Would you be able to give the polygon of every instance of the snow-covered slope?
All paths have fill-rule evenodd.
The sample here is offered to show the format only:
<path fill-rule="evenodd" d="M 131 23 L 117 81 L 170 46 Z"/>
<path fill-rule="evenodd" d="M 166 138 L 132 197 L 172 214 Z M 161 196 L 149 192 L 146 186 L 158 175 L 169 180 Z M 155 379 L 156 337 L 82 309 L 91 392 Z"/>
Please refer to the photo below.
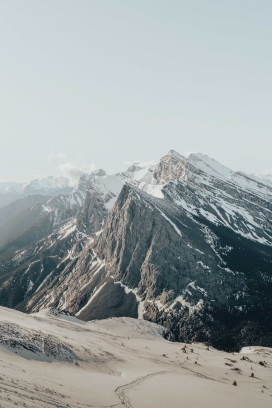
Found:
<path fill-rule="evenodd" d="M 155 181 L 158 185 L 165 184 L 163 192 L 175 203 L 193 215 L 206 219 L 210 222 L 230 228 L 237 233 L 252 240 L 272 246 L 272 231 L 270 222 L 272 211 L 272 185 L 266 183 L 255 177 L 247 175 L 241 172 L 234 172 L 212 159 L 200 153 L 191 154 L 187 160 L 174 151 L 170 151 L 166 156 L 162 158 L 155 172 Z"/>
<path fill-rule="evenodd" d="M 142 317 L 172 328 L 176 339 L 207 341 L 216 346 L 228 350 L 236 350 L 247 344 L 272 345 L 272 328 L 267 325 L 272 315 L 271 297 L 272 233 L 271 215 L 272 207 L 272 187 L 258 178 L 231 170 L 205 155 L 198 153 L 190 155 L 188 159 L 171 150 L 157 165 L 146 167 L 134 164 L 125 172 L 108 175 L 101 169 L 81 177 L 79 184 L 71 193 L 52 198 L 43 204 L 43 215 L 37 224 L 0 250 L 0 304 L 31 312 L 50 307 L 56 307 L 78 315 L 85 320 L 117 316 Z"/>
<path fill-rule="evenodd" d="M 146 321 L 127 318 L 111 319 L 85 323 L 72 316 L 53 310 L 45 310 L 37 314 L 27 315 L 8 309 L 0 308 L 0 380 L 1 384 L 0 405 L 5 408 L 17 406 L 30 408 L 73 407 L 116 407 L 139 408 L 192 407 L 199 408 L 218 407 L 269 407 L 271 402 L 272 350 L 268 348 L 252 347 L 250 352 L 229 354 L 207 347 L 200 343 L 188 345 L 170 342 L 162 338 L 168 336 L 167 331 L 160 326 Z M 234 380 L 238 386 L 233 386 Z"/>
<path fill-rule="evenodd" d="M 163 198 L 165 193 L 172 194 L 172 199 L 187 211 L 213 222 L 218 225 L 223 225 L 252 240 L 271 245 L 272 241 L 272 233 L 269 221 L 272 209 L 272 185 L 268 178 L 257 177 L 240 172 L 235 172 L 211 158 L 200 153 L 191 154 L 188 159 L 172 150 L 161 159 L 158 165 L 142 169 L 136 168 L 136 172 L 126 174 L 126 181 L 156 197 Z"/>

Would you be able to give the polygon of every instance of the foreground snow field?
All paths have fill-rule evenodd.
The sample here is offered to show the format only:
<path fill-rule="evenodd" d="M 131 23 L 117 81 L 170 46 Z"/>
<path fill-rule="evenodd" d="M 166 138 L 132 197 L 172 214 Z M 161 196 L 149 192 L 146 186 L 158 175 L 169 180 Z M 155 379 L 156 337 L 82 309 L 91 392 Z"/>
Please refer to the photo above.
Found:
<path fill-rule="evenodd" d="M 0 408 L 17 407 L 98 407 L 168 408 L 259 407 L 272 407 L 272 349 L 255 347 L 248 347 L 241 353 L 230 354 L 213 349 L 199 343 L 188 345 L 184 349 L 184 344 L 169 342 L 162 337 L 164 329 L 160 326 L 146 321 L 127 318 L 115 318 L 85 323 L 73 317 L 44 310 L 36 314 L 28 315 L 10 309 L 0 308 Z M 233 386 L 233 381 L 237 381 L 237 386 Z"/>

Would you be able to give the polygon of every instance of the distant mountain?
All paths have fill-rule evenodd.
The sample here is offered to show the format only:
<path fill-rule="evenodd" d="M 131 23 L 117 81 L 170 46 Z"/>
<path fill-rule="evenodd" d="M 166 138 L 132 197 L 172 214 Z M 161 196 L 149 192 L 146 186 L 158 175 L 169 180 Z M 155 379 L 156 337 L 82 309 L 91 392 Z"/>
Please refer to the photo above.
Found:
<path fill-rule="evenodd" d="M 0 209 L 0 254 L 9 251 L 17 250 L 37 240 L 45 237 L 65 222 L 72 220 L 80 210 L 85 201 L 86 195 L 89 189 L 92 177 L 96 175 L 98 171 L 94 171 L 92 175 L 86 174 L 81 177 L 77 186 L 72 189 L 68 194 L 60 194 L 53 197 L 39 195 L 30 195 L 16 201 Z M 39 186 L 48 186 L 48 180 L 45 183 L 41 182 L 35 184 Z M 54 186 L 58 186 L 62 183 L 57 182 Z M 53 185 L 51 177 L 49 185 Z M 17 193 L 23 191 L 17 189 Z M 27 191 L 30 191 L 27 185 Z M 58 188 L 55 192 L 59 191 Z"/>
<path fill-rule="evenodd" d="M 235 172 L 203 154 L 195 153 L 186 158 L 171 150 L 157 165 L 142 168 L 135 163 L 127 171 L 110 176 L 101 170 L 82 176 L 78 186 L 69 194 L 51 198 L 43 204 L 46 215 L 0 249 L 0 305 L 16 308 L 28 312 L 35 312 L 48 307 L 56 307 L 70 312 L 85 320 L 121 316 L 144 318 L 163 325 L 173 332 L 177 341 L 204 341 L 224 350 L 236 350 L 245 345 L 257 344 L 272 347 L 272 186 L 269 181 L 240 172 Z"/>
<path fill-rule="evenodd" d="M 6 194 L 11 193 L 21 188 L 23 185 L 22 183 L 10 182 L 0 182 L 0 194 Z"/>
<path fill-rule="evenodd" d="M 49 200 L 51 197 L 47 196 L 37 195 L 30 195 L 20 199 L 19 199 L 4 207 L 0 208 L 0 227 L 19 214 L 23 211 L 28 209 L 37 204 L 41 204 Z M 0 233 L 1 235 L 1 231 L 0 229 Z"/>
<path fill-rule="evenodd" d="M 28 183 L 0 183 L 0 208 L 1 208 L 17 200 L 28 196 L 29 195 L 34 195 L 55 196 L 61 194 L 66 194 L 72 191 L 74 189 L 70 184 L 69 179 L 62 177 L 56 177 L 50 176 L 43 179 L 39 179 L 33 180 Z"/>

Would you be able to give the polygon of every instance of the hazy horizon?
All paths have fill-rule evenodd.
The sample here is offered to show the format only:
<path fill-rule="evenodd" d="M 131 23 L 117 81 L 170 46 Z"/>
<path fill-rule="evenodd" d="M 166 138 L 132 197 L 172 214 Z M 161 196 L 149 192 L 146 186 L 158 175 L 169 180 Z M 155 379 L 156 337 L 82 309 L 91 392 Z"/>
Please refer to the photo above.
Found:
<path fill-rule="evenodd" d="M 39 179 L 43 179 L 49 177 L 63 177 L 69 179 L 71 186 L 76 185 L 83 174 L 88 174 L 97 169 L 101 169 L 101 167 L 94 164 L 84 165 L 68 159 L 64 154 L 55 155 L 53 151 L 46 160 L 50 163 L 55 161 L 55 170 L 51 173 L 40 176 L 38 175 L 33 178 L 22 180 L 3 180 L 2 181 L 0 177 L 0 183 L 27 183 L 34 180 Z M 147 167 L 155 165 L 159 163 L 160 158 L 157 160 L 151 160 L 146 162 L 138 160 L 126 161 L 120 164 L 119 168 L 117 172 L 125 171 L 133 164 L 137 164 L 142 167 Z M 272 176 L 272 172 L 266 171 L 261 174 L 253 173 L 254 172 L 247 173 L 248 175 L 263 176 Z M 187 158 L 194 153 L 202 153 L 200 152 L 186 152 L 182 155 Z M 104 167 L 103 170 L 108 174 L 114 174 L 107 171 Z M 230 169 L 234 171 L 243 171 L 238 169 Z M 174 149 L 170 149 L 166 154 L 171 150 Z M 219 163 L 223 165 L 225 163 Z M 212 158 L 213 159 L 217 161 L 216 159 Z"/>
<path fill-rule="evenodd" d="M 0 0 L 1 35 L 0 96 L 1 122 L 0 181 L 27 181 L 48 176 L 66 175 L 71 171 L 88 172 L 95 168 L 102 168 L 109 174 L 125 169 L 124 162 L 141 161 L 157 161 L 172 148 L 184 156 L 188 152 L 202 152 L 235 171 L 259 174 L 272 173 L 271 155 L 272 147 L 271 127 L 272 83 L 271 23 L 272 3 L 264 0 L 258 2 L 241 0 L 222 3 L 214 0 L 200 1 L 165 1 L 157 0 L 130 2 L 119 0 L 112 2 L 102 0 L 58 1 L 10 0 L 6 2 Z"/>

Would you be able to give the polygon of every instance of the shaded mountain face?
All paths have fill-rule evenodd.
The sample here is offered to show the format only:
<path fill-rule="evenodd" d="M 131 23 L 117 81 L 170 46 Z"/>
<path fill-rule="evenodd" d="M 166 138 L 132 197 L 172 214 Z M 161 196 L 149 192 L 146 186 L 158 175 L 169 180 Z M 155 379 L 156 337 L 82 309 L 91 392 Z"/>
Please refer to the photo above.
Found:
<path fill-rule="evenodd" d="M 90 174 L 83 175 L 80 179 L 78 185 L 68 194 L 61 194 L 53 197 L 49 197 L 41 195 L 30 195 L 24 198 L 18 200 L 0 209 L 0 254 L 21 249 L 26 246 L 46 237 L 50 234 L 57 228 L 62 225 L 73 220 L 78 216 L 78 221 L 79 231 L 85 231 L 84 225 L 80 225 L 80 218 L 79 214 L 87 205 L 86 195 L 89 194 L 89 190 L 96 178 L 107 175 L 101 170 L 97 170 Z M 105 218 L 108 213 L 108 209 L 106 209 Z M 97 225 L 98 230 L 101 226 Z"/>
<path fill-rule="evenodd" d="M 23 211 L 28 209 L 37 204 L 42 204 L 50 199 L 51 197 L 39 195 L 30 195 L 26 197 L 18 200 L 2 208 L 0 208 L 0 227 L 5 224 L 10 220 L 15 217 Z"/>
<path fill-rule="evenodd" d="M 50 197 L 38 195 L 31 195 L 21 199 L 17 200 L 7 206 L 0 208 L 0 247 L 4 245 L 8 240 L 16 236 L 22 232 L 40 219 L 44 211 L 43 203 L 45 203 Z"/>
<path fill-rule="evenodd" d="M 78 187 L 70 195 L 55 197 L 44 204 L 48 211 L 47 217 L 59 212 L 60 221 L 51 223 L 48 231 L 26 246 L 2 249 L 0 260 L 0 304 L 29 312 L 35 312 L 44 308 L 53 307 L 68 311 L 85 320 L 122 316 L 144 318 L 163 325 L 173 332 L 177 341 L 204 341 L 222 349 L 235 350 L 245 345 L 257 344 L 272 347 L 272 225 L 271 220 L 272 198 L 272 185 L 267 181 L 239 172 L 233 172 L 212 159 L 201 154 L 191 154 L 188 159 L 171 150 L 157 165 L 147 168 L 132 166 L 126 172 L 108 176 L 102 171 L 82 177 Z M 30 233 L 28 229 L 21 236 L 21 240 Z M 35 231 L 41 229 L 33 225 Z"/>

